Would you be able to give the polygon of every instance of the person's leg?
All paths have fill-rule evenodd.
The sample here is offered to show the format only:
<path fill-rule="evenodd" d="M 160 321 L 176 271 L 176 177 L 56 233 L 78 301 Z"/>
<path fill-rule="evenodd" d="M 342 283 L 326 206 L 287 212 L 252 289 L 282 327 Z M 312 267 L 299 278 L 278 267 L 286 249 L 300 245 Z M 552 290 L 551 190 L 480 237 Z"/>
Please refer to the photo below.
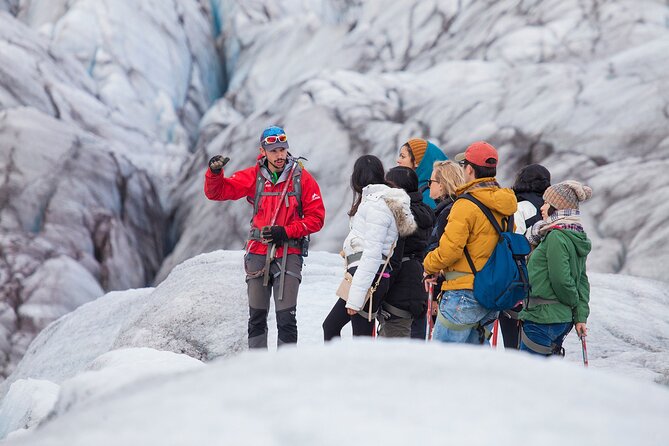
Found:
<path fill-rule="evenodd" d="M 301 274 L 303 262 L 303 258 L 295 254 L 290 254 L 286 260 L 286 273 L 284 279 L 284 288 L 282 294 L 279 292 L 280 282 L 280 267 L 281 259 L 276 259 L 272 264 L 271 271 L 273 275 L 273 293 L 275 302 L 277 330 L 278 331 L 277 342 L 277 346 L 279 347 L 285 344 L 297 344 L 298 334 L 296 315 L 297 296 L 302 277 Z M 278 300 L 278 295 L 282 295 L 282 300 Z"/>
<path fill-rule="evenodd" d="M 531 321 L 523 321 L 522 332 L 519 350 L 535 355 L 544 356 L 550 356 L 552 350 L 550 338 L 546 332 L 544 324 L 537 324 Z"/>
<path fill-rule="evenodd" d="M 267 348 L 267 317 L 271 290 L 269 286 L 263 286 L 263 274 L 257 275 L 264 268 L 265 260 L 265 255 L 247 254 L 244 259 L 246 272 L 247 290 L 249 305 L 248 338 L 248 345 L 250 349 L 257 348 Z"/>
<path fill-rule="evenodd" d="M 498 311 L 491 311 L 482 318 L 475 328 L 471 331 L 470 335 L 465 343 L 479 345 L 490 346 L 489 341 L 492 336 L 493 327 L 498 315 Z"/>
<path fill-rule="evenodd" d="M 373 317 L 372 321 L 368 321 L 368 317 L 364 317 L 359 314 L 354 314 L 356 315 L 351 316 L 351 320 L 353 336 L 372 336 L 375 324 Z"/>
<path fill-rule="evenodd" d="M 425 326 L 426 322 L 425 315 L 427 304 L 427 293 L 422 282 L 423 274 L 423 267 L 421 262 L 416 259 L 402 261 L 400 269 L 393 271 L 389 285 L 389 289 L 382 302 L 393 306 L 403 312 L 408 312 L 411 325 L 409 329 L 409 335 L 404 335 L 407 321 L 398 321 L 397 317 L 406 318 L 407 314 L 395 314 L 388 320 L 381 320 L 379 331 L 380 336 L 401 337 L 408 337 L 425 339 L 426 330 Z"/>
<path fill-rule="evenodd" d="M 499 328 L 502 334 L 504 347 L 506 349 L 518 349 L 519 338 L 518 333 L 519 333 L 518 326 L 518 320 L 510 318 L 505 312 L 500 312 L 499 321 Z"/>
<path fill-rule="evenodd" d="M 374 315 L 378 310 L 384 297 L 388 291 L 389 286 L 389 282 L 387 278 L 382 278 L 375 292 L 372 297 L 372 322 L 368 321 L 368 318 L 357 314 L 351 317 L 352 328 L 353 336 L 372 336 L 375 325 Z M 365 312 L 369 312 L 369 303 L 367 302 L 363 308 Z M 375 276 L 374 280 L 375 282 L 379 276 Z"/>
<path fill-rule="evenodd" d="M 532 354 L 544 356 L 551 356 L 559 349 L 564 338 L 572 328 L 572 323 L 540 324 L 530 321 L 524 321 L 523 326 L 523 334 L 521 337 L 520 350 L 528 352 Z"/>
<path fill-rule="evenodd" d="M 433 335 L 433 339 L 443 342 L 468 343 L 480 344 L 478 332 L 476 328 L 481 321 L 486 322 L 488 317 L 496 317 L 495 312 L 491 312 L 482 306 L 474 299 L 472 290 L 448 290 L 443 292 L 439 307 L 439 312 L 435 326 Z"/>
<path fill-rule="evenodd" d="M 424 268 L 421 261 L 416 259 L 403 262 L 402 271 L 406 275 L 405 284 L 406 294 L 409 299 L 409 310 L 414 316 L 410 330 L 410 338 L 425 340 L 427 331 L 426 325 L 427 321 L 426 317 L 428 294 L 425 290 L 423 279 Z"/>
<path fill-rule="evenodd" d="M 422 314 L 424 315 L 418 317 L 413 320 L 411 325 L 410 332 L 410 337 L 413 339 L 425 339 L 427 334 L 427 321 L 426 314 Z"/>
<path fill-rule="evenodd" d="M 347 302 L 340 298 L 339 298 L 322 324 L 325 341 L 329 341 L 335 337 L 341 337 L 341 330 L 345 325 L 351 321 L 351 317 L 347 314 L 345 306 Z"/>
<path fill-rule="evenodd" d="M 554 329 L 556 334 L 554 344 L 555 342 L 555 347 L 553 353 L 562 356 L 566 355 L 564 349 L 562 345 L 566 337 L 570 332 L 573 327 L 573 323 L 568 323 L 561 327 L 557 323 Z"/>
<path fill-rule="evenodd" d="M 411 334 L 412 319 L 408 318 L 391 317 L 391 318 L 382 320 L 379 324 L 379 336 L 390 338 L 408 338 Z"/>
<path fill-rule="evenodd" d="M 438 317 L 433 332 L 433 340 L 442 342 L 459 343 L 467 343 L 468 339 L 472 336 L 473 327 L 450 327 L 443 324 L 443 320 Z"/>
<path fill-rule="evenodd" d="M 454 311 L 459 300 L 459 295 L 457 291 L 448 290 L 443 292 L 439 305 L 438 315 L 435 324 L 433 332 L 433 340 L 443 342 L 464 342 L 469 335 L 470 329 L 469 327 L 463 327 L 459 330 L 449 324 L 450 321 L 445 317 L 445 314 L 449 314 Z"/>

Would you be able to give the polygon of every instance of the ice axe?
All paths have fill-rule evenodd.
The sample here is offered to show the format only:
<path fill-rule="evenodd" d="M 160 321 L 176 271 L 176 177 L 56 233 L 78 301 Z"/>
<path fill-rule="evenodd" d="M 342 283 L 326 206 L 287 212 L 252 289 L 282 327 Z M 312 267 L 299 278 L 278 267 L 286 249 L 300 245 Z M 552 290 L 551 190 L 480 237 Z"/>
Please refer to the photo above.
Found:
<path fill-rule="evenodd" d="M 429 341 L 432 339 L 433 321 L 432 315 L 433 311 L 432 305 L 433 307 L 434 287 L 434 283 L 430 282 L 429 285 L 428 297 L 427 310 L 427 316 L 426 320 L 427 326 L 426 340 Z"/>
<path fill-rule="evenodd" d="M 588 357 L 587 353 L 586 336 L 582 335 L 578 335 L 581 341 L 582 353 L 583 362 L 585 367 L 588 367 Z"/>

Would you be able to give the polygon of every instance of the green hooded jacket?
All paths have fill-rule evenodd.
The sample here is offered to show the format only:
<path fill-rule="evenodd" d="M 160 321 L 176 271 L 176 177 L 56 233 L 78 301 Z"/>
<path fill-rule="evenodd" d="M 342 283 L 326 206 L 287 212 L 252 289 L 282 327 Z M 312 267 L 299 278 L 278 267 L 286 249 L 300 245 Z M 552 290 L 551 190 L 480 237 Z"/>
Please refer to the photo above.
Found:
<path fill-rule="evenodd" d="M 589 294 L 590 288 L 586 270 L 586 258 L 591 249 L 591 242 L 585 233 L 563 229 L 555 229 L 550 232 L 531 254 L 528 263 L 528 270 L 532 296 L 538 297 L 549 300 L 557 300 L 556 304 L 542 304 L 523 310 L 520 314 L 520 319 L 542 324 L 578 322 L 586 323 L 589 312 Z"/>

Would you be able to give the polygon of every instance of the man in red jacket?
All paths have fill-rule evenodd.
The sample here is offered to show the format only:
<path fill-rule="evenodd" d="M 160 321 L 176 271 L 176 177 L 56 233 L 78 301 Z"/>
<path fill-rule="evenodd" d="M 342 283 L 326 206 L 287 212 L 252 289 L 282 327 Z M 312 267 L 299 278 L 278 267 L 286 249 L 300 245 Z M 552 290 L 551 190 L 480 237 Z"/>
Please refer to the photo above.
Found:
<path fill-rule="evenodd" d="M 205 177 L 204 191 L 208 199 L 215 200 L 235 200 L 245 197 L 254 208 L 245 261 L 246 277 L 249 305 L 248 340 L 249 348 L 267 348 L 267 318 L 272 290 L 274 295 L 278 335 L 278 346 L 297 342 L 296 303 L 303 261 L 307 253 L 309 234 L 319 231 L 324 223 L 325 211 L 319 187 L 314 178 L 288 152 L 289 147 L 285 131 L 279 126 L 270 126 L 263 131 L 260 140 L 260 154 L 255 166 L 239 171 L 227 178 L 223 175 L 223 168 L 230 159 L 217 155 L 211 158 Z"/>

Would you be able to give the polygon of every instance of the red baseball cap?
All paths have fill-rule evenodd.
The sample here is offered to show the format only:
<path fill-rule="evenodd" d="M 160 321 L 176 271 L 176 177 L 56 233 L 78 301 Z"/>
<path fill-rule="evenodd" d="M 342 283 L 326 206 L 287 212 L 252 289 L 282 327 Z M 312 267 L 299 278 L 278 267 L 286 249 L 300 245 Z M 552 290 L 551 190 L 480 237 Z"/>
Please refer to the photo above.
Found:
<path fill-rule="evenodd" d="M 465 152 L 457 154 L 454 158 L 456 162 L 460 163 L 465 160 L 470 163 L 482 167 L 496 167 L 498 162 L 498 152 L 492 145 L 484 141 L 477 141 L 468 146 Z"/>

